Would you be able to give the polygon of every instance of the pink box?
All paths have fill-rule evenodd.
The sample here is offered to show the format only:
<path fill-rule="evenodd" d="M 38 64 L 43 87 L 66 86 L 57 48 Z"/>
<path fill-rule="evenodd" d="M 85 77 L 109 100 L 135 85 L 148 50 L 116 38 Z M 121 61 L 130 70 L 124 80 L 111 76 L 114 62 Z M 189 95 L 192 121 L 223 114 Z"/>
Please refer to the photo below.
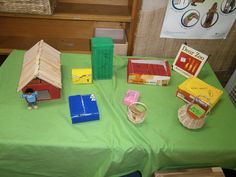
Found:
<path fill-rule="evenodd" d="M 133 103 L 138 101 L 140 94 L 138 91 L 130 90 L 129 89 L 126 93 L 125 97 L 123 101 L 124 104 L 128 106 L 129 105 Z"/>

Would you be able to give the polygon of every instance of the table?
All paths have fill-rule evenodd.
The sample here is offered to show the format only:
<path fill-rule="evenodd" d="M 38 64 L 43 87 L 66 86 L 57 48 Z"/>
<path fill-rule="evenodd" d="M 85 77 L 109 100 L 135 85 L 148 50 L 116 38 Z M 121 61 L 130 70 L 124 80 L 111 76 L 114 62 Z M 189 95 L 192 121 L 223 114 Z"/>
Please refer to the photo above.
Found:
<path fill-rule="evenodd" d="M 156 170 L 171 168 L 220 166 L 226 168 L 236 168 L 236 143 L 235 139 L 236 129 L 236 111 L 225 92 L 219 102 L 207 118 L 206 125 L 200 130 L 188 130 L 179 123 L 177 116 L 177 110 L 185 103 L 176 97 L 177 86 L 185 80 L 183 76 L 171 70 L 172 77 L 168 87 L 131 84 L 126 83 L 126 72 L 127 58 L 114 56 L 114 72 L 112 80 L 97 80 L 91 85 L 73 85 L 71 79 L 71 68 L 91 66 L 90 55 L 68 54 L 62 54 L 61 58 L 63 87 L 61 99 L 43 102 L 39 102 L 39 109 L 29 111 L 25 102 L 16 91 L 18 83 L 24 52 L 15 50 L 9 56 L 0 69 L 0 175 L 6 177 L 40 177 L 44 176 L 57 177 L 90 177 L 119 176 L 139 169 L 145 177 L 149 176 Z M 68 102 L 68 95 L 95 93 L 101 117 L 99 121 L 94 121 L 72 125 L 70 118 Z M 143 124 L 137 125 L 132 124 L 127 118 L 127 108 L 122 103 L 123 97 L 128 89 L 139 90 L 141 94 L 140 101 L 147 105 L 148 110 L 146 119 Z M 223 89 L 207 63 L 200 73 L 199 78 L 218 88 Z"/>

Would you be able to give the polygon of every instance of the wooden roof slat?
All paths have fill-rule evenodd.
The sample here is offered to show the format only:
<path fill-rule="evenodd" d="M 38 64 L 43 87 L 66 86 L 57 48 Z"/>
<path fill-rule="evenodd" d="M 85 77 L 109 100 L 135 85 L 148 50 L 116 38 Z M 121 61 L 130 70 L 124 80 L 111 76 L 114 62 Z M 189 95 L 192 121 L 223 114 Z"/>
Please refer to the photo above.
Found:
<path fill-rule="evenodd" d="M 41 62 L 47 63 L 47 64 L 56 68 L 60 69 L 60 62 L 53 62 L 53 63 L 48 61 L 48 60 L 43 57 L 45 56 L 41 56 Z"/>
<path fill-rule="evenodd" d="M 52 77 L 50 77 L 51 75 L 46 72 L 42 71 L 40 71 L 38 76 L 41 80 L 42 79 L 47 82 L 59 88 L 62 88 L 62 86 L 60 82 L 57 81 L 59 80 L 57 80 Z"/>
<path fill-rule="evenodd" d="M 27 51 L 24 56 L 24 62 L 26 62 L 30 60 L 34 59 L 34 56 L 37 55 L 39 48 L 38 50 L 39 44 L 38 42 L 37 44 L 36 44 Z"/>
<path fill-rule="evenodd" d="M 51 58 L 55 61 L 59 59 L 60 59 L 60 54 L 52 52 L 47 48 L 44 48 L 44 49 L 41 54 L 43 55 L 47 55 L 51 56 Z M 58 59 L 58 57 L 59 57 L 59 58 Z"/>
<path fill-rule="evenodd" d="M 34 75 L 23 75 L 23 77 L 21 77 L 17 91 L 21 91 L 19 90 L 23 89 L 23 87 L 29 83 L 29 82 L 35 78 Z"/>
<path fill-rule="evenodd" d="M 51 77 L 55 77 L 56 79 L 60 80 L 60 76 L 61 72 L 60 74 L 60 69 L 56 68 L 46 64 L 42 64 L 42 62 L 40 66 L 40 71 L 38 72 L 42 71 L 46 72 L 50 71 L 50 73 Z"/>
<path fill-rule="evenodd" d="M 49 60 L 53 60 L 54 61 L 50 63 L 60 63 L 60 55 L 56 54 L 53 55 L 49 53 L 45 50 L 43 50 L 41 54 L 41 58 L 42 57 L 45 59 Z"/>

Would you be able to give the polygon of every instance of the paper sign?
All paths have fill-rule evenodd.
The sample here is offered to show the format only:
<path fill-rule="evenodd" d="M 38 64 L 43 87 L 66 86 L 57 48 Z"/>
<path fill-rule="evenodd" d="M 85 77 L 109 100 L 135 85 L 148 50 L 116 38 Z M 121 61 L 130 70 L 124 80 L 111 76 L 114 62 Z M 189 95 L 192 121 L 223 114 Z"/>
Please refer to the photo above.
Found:
<path fill-rule="evenodd" d="M 225 39 L 227 35 L 235 21 L 236 15 L 236 4 L 235 0 L 169 0 L 164 21 L 162 28 L 161 37 L 166 38 L 192 39 Z"/>
<path fill-rule="evenodd" d="M 180 49 L 176 58 L 173 65 L 173 69 L 184 76 L 188 78 L 194 76 L 196 77 L 199 73 L 202 67 L 206 61 L 208 57 L 208 56 L 188 46 L 183 44 Z"/>

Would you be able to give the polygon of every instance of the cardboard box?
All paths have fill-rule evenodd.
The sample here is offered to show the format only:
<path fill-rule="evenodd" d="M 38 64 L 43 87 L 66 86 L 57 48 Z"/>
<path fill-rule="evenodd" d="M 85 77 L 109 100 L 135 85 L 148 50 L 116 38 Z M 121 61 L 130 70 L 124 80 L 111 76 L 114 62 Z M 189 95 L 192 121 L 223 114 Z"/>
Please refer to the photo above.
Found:
<path fill-rule="evenodd" d="M 75 84 L 84 83 L 82 84 L 92 83 L 92 69 L 90 68 L 79 68 L 77 69 L 72 69 L 72 82 Z"/>
<path fill-rule="evenodd" d="M 177 94 L 177 98 L 178 97 L 188 103 L 196 103 L 206 111 L 208 111 L 213 108 L 220 98 L 223 93 L 224 92 L 210 85 L 195 77 L 191 77 L 178 86 Z"/>
<path fill-rule="evenodd" d="M 79 95 L 69 96 L 69 105 L 71 118 L 72 120 L 72 124 L 83 122 L 91 121 L 95 120 L 99 120 L 99 111 L 97 105 L 96 99 L 93 93 L 88 95 Z"/>
<path fill-rule="evenodd" d="M 128 64 L 127 76 L 128 78 L 128 83 L 142 84 L 159 85 L 165 86 L 168 85 L 170 78 L 171 74 L 170 71 L 170 67 L 167 60 L 154 60 L 134 59 L 129 59 Z"/>
<path fill-rule="evenodd" d="M 96 28 L 95 31 L 95 37 L 111 37 L 113 41 L 114 45 L 114 54 L 117 55 L 125 56 L 127 55 L 128 45 L 126 34 L 124 29 L 120 29 L 104 28 Z"/>

